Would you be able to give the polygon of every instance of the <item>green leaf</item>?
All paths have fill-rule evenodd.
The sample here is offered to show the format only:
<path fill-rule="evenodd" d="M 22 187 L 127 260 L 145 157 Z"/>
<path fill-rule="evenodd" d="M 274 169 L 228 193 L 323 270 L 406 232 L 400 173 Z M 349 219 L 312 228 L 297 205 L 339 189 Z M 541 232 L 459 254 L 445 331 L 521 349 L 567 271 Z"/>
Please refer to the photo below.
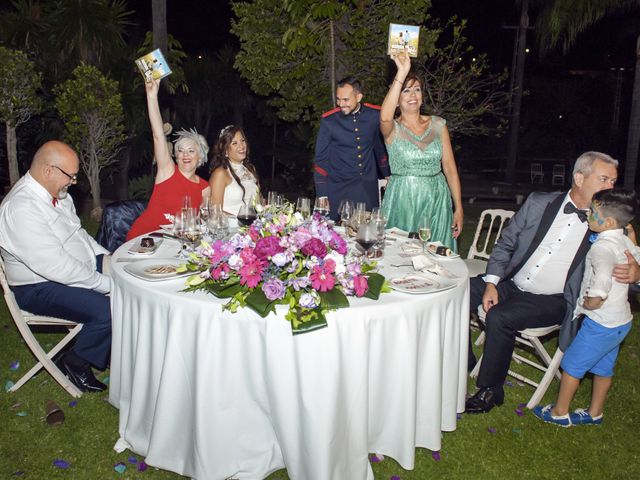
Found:
<path fill-rule="evenodd" d="M 327 309 L 332 309 L 345 308 L 349 307 L 349 302 L 347 298 L 339 288 L 335 287 L 333 289 L 327 292 L 318 292 L 321 300 L 321 306 Z"/>
<path fill-rule="evenodd" d="M 292 331 L 293 335 L 307 333 L 323 328 L 327 326 L 326 318 L 323 312 L 319 309 L 317 309 L 317 314 L 311 317 L 311 319 L 303 322 L 299 322 L 295 327 L 292 322 Z"/>
<path fill-rule="evenodd" d="M 268 300 L 261 288 L 255 288 L 246 298 L 246 305 L 256 312 L 263 318 L 267 316 L 270 312 L 275 312 L 275 305 L 278 301 L 272 301 Z"/>
<path fill-rule="evenodd" d="M 368 276 L 368 289 L 364 296 L 371 299 L 378 300 L 380 293 L 385 282 L 385 277 L 377 273 L 370 273 Z"/>

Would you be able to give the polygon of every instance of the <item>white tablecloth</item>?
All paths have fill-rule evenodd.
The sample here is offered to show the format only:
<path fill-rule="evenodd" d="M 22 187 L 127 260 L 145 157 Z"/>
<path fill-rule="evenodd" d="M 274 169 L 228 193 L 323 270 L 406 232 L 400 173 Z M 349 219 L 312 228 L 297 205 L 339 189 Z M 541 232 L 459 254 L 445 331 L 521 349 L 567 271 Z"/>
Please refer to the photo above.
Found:
<path fill-rule="evenodd" d="M 350 297 L 351 307 L 328 314 L 328 328 L 293 337 L 283 309 L 263 319 L 246 308 L 235 314 L 221 310 L 222 300 L 205 293 L 181 293 L 185 278 L 151 283 L 130 276 L 116 259 L 128 256 L 128 243 L 114 253 L 112 302 L 113 330 L 109 401 L 119 409 L 119 436 L 115 449 L 127 448 L 145 457 L 148 464 L 202 480 L 233 478 L 258 480 L 285 466 L 291 479 L 373 479 L 368 454 L 373 451 L 395 458 L 404 469 L 413 470 L 415 448 L 441 449 L 441 431 L 454 431 L 458 413 L 464 410 L 467 376 L 468 315 L 468 282 L 463 261 L 447 261 L 446 266 L 461 277 L 457 288 L 428 295 L 382 294 L 379 301 Z M 153 258 L 170 256 L 177 252 L 177 243 L 165 240 Z"/>

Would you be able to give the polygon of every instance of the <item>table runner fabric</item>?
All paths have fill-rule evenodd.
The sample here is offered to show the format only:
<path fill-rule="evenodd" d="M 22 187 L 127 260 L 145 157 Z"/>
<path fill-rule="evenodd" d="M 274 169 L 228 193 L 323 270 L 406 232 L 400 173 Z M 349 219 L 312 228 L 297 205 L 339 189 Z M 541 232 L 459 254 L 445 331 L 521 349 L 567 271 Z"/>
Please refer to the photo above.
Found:
<path fill-rule="evenodd" d="M 220 309 L 223 301 L 203 293 L 179 293 L 185 278 L 162 282 L 144 282 L 123 272 L 121 263 L 114 263 L 114 288 L 112 292 L 113 339 L 109 401 L 120 410 L 117 449 L 127 448 L 145 457 L 148 464 L 197 479 L 262 478 L 285 466 L 291 479 L 374 479 L 368 456 L 372 451 L 393 457 L 405 469 L 414 469 L 415 447 L 441 450 L 441 432 L 456 429 L 456 414 L 463 411 L 466 390 L 468 329 L 468 284 L 462 261 L 446 265 L 463 279 L 454 289 L 429 295 L 383 294 L 377 303 L 367 299 L 350 299 L 352 307 L 328 314 L 328 328 L 293 337 L 282 309 L 264 319 L 246 308 L 235 314 Z M 174 251 L 177 245 L 168 240 L 154 257 Z M 127 243 L 115 255 L 126 255 Z"/>

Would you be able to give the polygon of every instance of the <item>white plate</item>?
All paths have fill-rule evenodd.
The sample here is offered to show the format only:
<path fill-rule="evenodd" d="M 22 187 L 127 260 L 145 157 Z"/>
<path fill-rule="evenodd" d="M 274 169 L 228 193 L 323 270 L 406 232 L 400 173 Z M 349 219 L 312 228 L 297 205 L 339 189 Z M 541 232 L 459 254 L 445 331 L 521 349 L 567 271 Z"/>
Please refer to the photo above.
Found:
<path fill-rule="evenodd" d="M 174 269 L 186 262 L 176 259 L 166 258 L 164 259 L 150 259 L 128 264 L 123 267 L 124 271 L 138 278 L 148 281 L 152 281 L 169 280 L 191 275 L 195 273 L 190 271 L 178 273 Z M 158 270 L 162 267 L 165 267 L 169 269 L 173 269 L 173 271 L 163 272 Z"/>
<path fill-rule="evenodd" d="M 436 247 L 444 245 L 441 242 L 437 241 L 435 242 L 427 242 L 427 247 L 426 251 L 430 254 L 437 258 L 444 259 L 455 259 L 460 258 L 460 255 L 454 252 L 449 256 L 441 255 L 435 253 L 430 250 L 429 247 L 431 245 L 435 245 Z"/>
<path fill-rule="evenodd" d="M 389 279 L 389 285 L 394 289 L 403 293 L 416 294 L 425 294 L 437 292 L 449 289 L 455 287 L 457 283 L 454 280 L 426 273 L 411 273 L 403 276 Z"/>
<path fill-rule="evenodd" d="M 163 239 L 148 237 L 153 239 L 154 243 L 154 247 L 142 247 L 141 242 L 142 238 L 135 243 L 134 245 L 129 248 L 128 253 L 135 255 L 152 255 L 156 251 L 163 241 Z"/>

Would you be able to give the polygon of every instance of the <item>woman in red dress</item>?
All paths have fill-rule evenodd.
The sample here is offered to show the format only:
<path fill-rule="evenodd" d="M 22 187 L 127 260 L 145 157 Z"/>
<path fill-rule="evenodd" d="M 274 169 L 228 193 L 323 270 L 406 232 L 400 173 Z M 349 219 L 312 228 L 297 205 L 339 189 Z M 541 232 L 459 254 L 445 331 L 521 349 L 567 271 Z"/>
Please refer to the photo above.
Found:
<path fill-rule="evenodd" d="M 192 206 L 197 209 L 204 198 L 208 198 L 210 193 L 209 184 L 196 174 L 196 170 L 207 161 L 207 155 L 209 148 L 205 138 L 194 130 L 177 132 L 178 139 L 174 143 L 176 162 L 171 157 L 164 132 L 158 99 L 159 80 L 152 80 L 145 84 L 147 99 L 148 112 L 152 131 L 154 148 L 154 155 L 157 165 L 157 169 L 154 188 L 147 208 L 133 224 L 127 235 L 127 240 L 131 239 L 158 229 L 161 224 L 168 223 L 165 214 L 174 214 L 184 206 L 184 197 L 189 197 Z"/>

